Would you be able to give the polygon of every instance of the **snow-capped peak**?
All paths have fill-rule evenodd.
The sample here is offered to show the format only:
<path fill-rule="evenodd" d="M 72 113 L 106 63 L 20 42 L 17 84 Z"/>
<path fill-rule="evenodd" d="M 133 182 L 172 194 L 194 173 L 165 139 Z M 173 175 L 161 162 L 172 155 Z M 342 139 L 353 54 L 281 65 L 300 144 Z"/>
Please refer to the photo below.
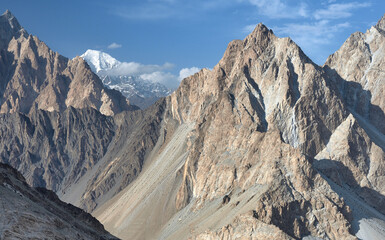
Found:
<path fill-rule="evenodd" d="M 97 50 L 94 50 L 88 49 L 81 57 L 89 64 L 91 68 L 94 72 L 98 73 L 101 71 L 111 70 L 111 69 L 115 68 L 121 64 L 121 62 L 120 62 L 108 54 Z"/>

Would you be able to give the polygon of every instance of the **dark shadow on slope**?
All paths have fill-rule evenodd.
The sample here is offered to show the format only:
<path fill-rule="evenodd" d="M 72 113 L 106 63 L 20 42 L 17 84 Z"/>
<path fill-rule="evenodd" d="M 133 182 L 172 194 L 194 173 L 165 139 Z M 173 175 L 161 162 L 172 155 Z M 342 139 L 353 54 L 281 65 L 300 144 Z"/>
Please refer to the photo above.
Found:
<path fill-rule="evenodd" d="M 346 204 L 349 206 L 353 213 L 353 218 L 349 220 L 351 222 L 353 229 L 353 234 L 356 234 L 359 228 L 359 221 L 365 217 L 370 218 L 374 215 L 369 215 L 365 216 L 365 211 L 368 212 L 367 210 L 362 210 L 366 207 L 359 204 L 362 203 L 366 204 L 375 209 L 382 214 L 382 220 L 385 220 L 385 196 L 370 188 L 366 187 L 361 187 L 356 180 L 351 170 L 342 163 L 338 161 L 327 159 L 323 159 L 318 161 L 314 161 L 313 165 L 329 183 L 331 187 L 339 196 L 344 198 Z"/>
<path fill-rule="evenodd" d="M 1 49 L 3 50 L 0 50 L 0 106 L 2 105 L 4 100 L 3 99 L 5 90 L 7 86 L 11 76 L 14 74 L 16 66 L 12 64 L 14 61 L 14 54 L 9 52 L 5 49 Z"/>
<path fill-rule="evenodd" d="M 354 114 L 358 114 L 362 117 L 366 119 L 379 131 L 383 134 L 385 134 L 385 115 L 379 106 L 371 104 L 372 95 L 370 91 L 362 88 L 361 84 L 354 82 L 348 81 L 344 79 L 333 69 L 326 65 L 324 68 L 329 78 L 336 84 L 339 91 L 345 103 L 348 107 Z M 367 132 L 368 132 L 365 126 L 360 126 Z M 377 143 L 374 141 L 377 145 L 381 146 L 382 144 Z"/>
<path fill-rule="evenodd" d="M 258 98 L 251 93 L 249 93 L 250 102 L 253 108 L 258 114 L 258 116 L 261 120 L 261 124 L 262 124 L 260 128 L 259 127 L 257 131 L 266 132 L 268 128 L 268 124 L 266 120 L 266 118 L 265 107 L 262 93 L 254 79 L 250 76 L 249 70 L 248 66 L 244 66 L 243 71 L 244 74 L 248 82 L 254 89 L 258 94 L 260 98 L 259 100 Z"/>
<path fill-rule="evenodd" d="M 298 80 L 298 74 L 295 72 L 293 64 L 288 58 L 287 61 L 287 65 L 289 69 L 290 74 L 289 81 L 289 87 L 292 98 L 291 106 L 294 106 L 297 101 L 300 97 L 299 85 Z"/>

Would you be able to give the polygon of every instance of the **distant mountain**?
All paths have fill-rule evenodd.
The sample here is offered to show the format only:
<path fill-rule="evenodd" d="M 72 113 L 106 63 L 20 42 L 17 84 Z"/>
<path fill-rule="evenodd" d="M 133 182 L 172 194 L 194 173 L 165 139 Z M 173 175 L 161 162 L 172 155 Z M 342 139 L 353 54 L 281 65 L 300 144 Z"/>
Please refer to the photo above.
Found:
<path fill-rule="evenodd" d="M 139 76 L 131 75 L 118 75 L 113 71 L 121 66 L 122 63 L 117 60 L 106 53 L 95 50 L 88 50 L 80 56 L 89 64 L 91 68 L 103 81 L 104 85 L 112 89 L 119 90 L 122 94 L 128 98 L 131 103 L 140 107 L 143 109 L 148 107 L 161 97 L 165 97 L 173 91 L 160 83 L 148 81 Z"/>
<path fill-rule="evenodd" d="M 117 60 L 109 55 L 109 54 L 99 51 L 95 50 L 90 50 L 90 49 L 80 56 L 89 64 L 89 65 L 94 72 L 97 73 L 101 73 L 118 67 L 118 66 L 122 63 Z"/>
<path fill-rule="evenodd" d="M 0 239 L 87 239 L 91 240 L 98 239 L 111 240 L 117 238 L 109 234 L 104 228 L 102 224 L 89 214 L 78 208 L 63 202 L 51 191 L 41 188 L 33 188 L 28 185 L 21 174 L 8 165 L 0 163 Z"/>
<path fill-rule="evenodd" d="M 36 108 L 51 111 L 62 111 L 70 106 L 77 108 L 93 107 L 106 115 L 113 115 L 124 110 L 133 110 L 138 108 L 129 104 L 126 99 L 117 91 L 106 88 L 98 77 L 91 70 L 82 58 L 78 57 L 70 60 L 51 50 L 45 43 L 41 41 L 35 36 L 29 35 L 20 25 L 14 16 L 8 10 L 0 18 L 0 60 L 1 64 L 0 71 L 0 113 L 6 113 L 17 112 L 28 113 L 32 108 Z"/>

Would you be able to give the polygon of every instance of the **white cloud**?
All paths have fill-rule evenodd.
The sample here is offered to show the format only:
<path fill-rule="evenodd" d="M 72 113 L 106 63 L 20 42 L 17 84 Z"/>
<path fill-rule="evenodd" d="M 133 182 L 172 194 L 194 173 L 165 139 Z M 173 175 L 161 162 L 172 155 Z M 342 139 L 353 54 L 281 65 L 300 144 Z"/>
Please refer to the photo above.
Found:
<path fill-rule="evenodd" d="M 367 7 L 371 6 L 371 4 L 367 2 L 360 3 L 358 2 L 352 2 L 348 3 L 335 3 L 331 4 L 325 9 L 319 9 L 315 11 L 314 15 L 315 19 L 319 20 L 322 19 L 336 19 L 347 18 L 351 16 L 352 16 L 352 11 L 356 9 Z"/>
<path fill-rule="evenodd" d="M 199 71 L 200 71 L 200 69 L 196 67 L 192 67 L 190 68 L 184 68 L 180 70 L 179 77 L 178 76 L 179 81 L 182 81 L 183 79 L 192 75 Z"/>
<path fill-rule="evenodd" d="M 286 24 L 282 27 L 276 27 L 274 28 L 278 35 L 285 36 L 289 36 L 296 42 L 301 46 L 312 46 L 315 44 L 328 44 L 333 39 L 334 35 L 343 29 L 348 27 L 351 25 L 347 22 L 334 24 L 327 20 L 323 20 L 312 23 L 292 23 Z"/>
<path fill-rule="evenodd" d="M 189 68 L 184 68 L 180 70 L 179 75 L 180 76 L 177 76 L 169 72 L 160 71 L 156 71 L 149 73 L 142 74 L 139 76 L 143 79 L 148 81 L 161 83 L 170 88 L 176 88 L 183 79 L 192 75 L 199 71 L 200 69 L 196 67 L 193 67 Z"/>
<path fill-rule="evenodd" d="M 170 63 L 166 63 L 162 65 L 147 65 L 135 62 L 122 62 L 114 68 L 109 70 L 104 74 L 106 74 L 114 76 L 125 75 L 138 75 L 150 73 L 158 71 L 171 70 L 174 66 L 174 65 Z"/>
<path fill-rule="evenodd" d="M 281 0 L 248 0 L 251 4 L 257 7 L 259 12 L 264 15 L 270 18 L 277 19 L 283 19 L 281 18 L 292 19 L 299 18 L 308 17 L 308 7 L 306 3 L 302 2 L 295 6 L 290 6 Z"/>
<path fill-rule="evenodd" d="M 178 84 L 177 77 L 171 73 L 167 72 L 155 71 L 155 72 L 143 74 L 140 75 L 141 78 L 148 81 L 153 82 L 157 82 L 163 84 L 168 87 L 171 88 L 173 88 L 177 86 Z"/>
<path fill-rule="evenodd" d="M 111 49 L 115 49 L 120 48 L 123 46 L 120 44 L 118 44 L 114 42 L 112 43 L 106 48 Z"/>
<path fill-rule="evenodd" d="M 257 24 L 250 24 L 252 25 L 248 25 L 243 28 L 242 31 L 244 33 L 250 34 L 255 29 L 256 25 Z"/>

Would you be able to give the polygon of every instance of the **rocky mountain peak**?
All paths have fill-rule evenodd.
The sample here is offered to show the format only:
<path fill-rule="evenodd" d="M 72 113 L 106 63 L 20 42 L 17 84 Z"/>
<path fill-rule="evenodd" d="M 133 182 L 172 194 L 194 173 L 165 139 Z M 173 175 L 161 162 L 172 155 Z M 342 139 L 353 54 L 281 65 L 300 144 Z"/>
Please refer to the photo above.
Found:
<path fill-rule="evenodd" d="M 22 35 L 27 36 L 27 33 L 21 25 L 20 25 L 18 21 L 14 16 L 8 9 L 7 11 L 0 16 L 0 49 L 6 48 L 9 42 L 13 37 L 17 38 L 21 36 Z"/>
<path fill-rule="evenodd" d="M 272 33 L 274 32 L 262 23 L 259 23 L 259 25 L 258 23 L 251 34 L 252 35 L 256 33 L 268 34 L 269 32 Z"/>
<path fill-rule="evenodd" d="M 22 28 L 13 14 L 8 10 L 7 10 L 1 15 L 1 19 L 8 21 L 12 28 L 14 28 L 20 30 Z"/>
<path fill-rule="evenodd" d="M 380 30 L 385 31 L 385 13 L 375 26 L 376 28 Z"/>
<path fill-rule="evenodd" d="M 264 46 L 269 41 L 276 38 L 276 37 L 273 32 L 273 31 L 266 27 L 264 24 L 260 23 L 255 27 L 255 28 L 252 33 L 249 34 L 244 41 L 244 46 L 247 47 L 251 45 L 249 44 L 253 44 L 255 46 Z"/>

